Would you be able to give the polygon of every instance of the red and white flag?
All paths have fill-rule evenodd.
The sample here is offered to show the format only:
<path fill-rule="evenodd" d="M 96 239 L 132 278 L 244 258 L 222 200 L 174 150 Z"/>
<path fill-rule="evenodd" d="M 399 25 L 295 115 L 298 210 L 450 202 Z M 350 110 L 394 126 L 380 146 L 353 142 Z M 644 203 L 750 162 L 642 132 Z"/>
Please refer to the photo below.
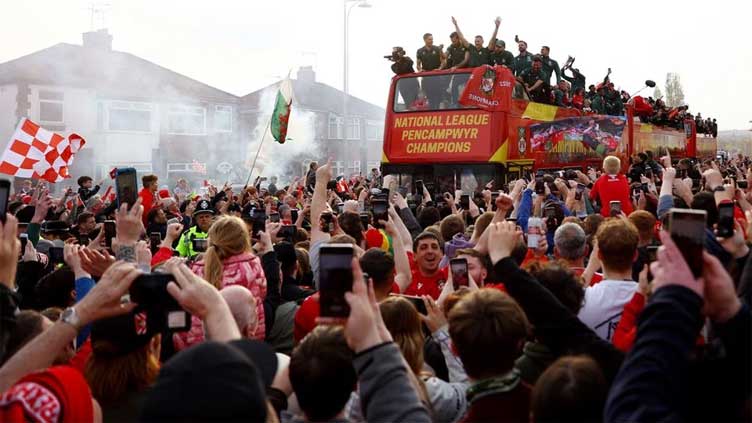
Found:
<path fill-rule="evenodd" d="M 80 136 L 74 133 L 67 137 L 44 129 L 27 118 L 23 118 L 18 125 L 0 160 L 0 173 L 24 178 L 41 179 L 54 183 L 69 178 L 68 169 L 73 163 L 74 155 L 85 145 L 85 140 Z"/>

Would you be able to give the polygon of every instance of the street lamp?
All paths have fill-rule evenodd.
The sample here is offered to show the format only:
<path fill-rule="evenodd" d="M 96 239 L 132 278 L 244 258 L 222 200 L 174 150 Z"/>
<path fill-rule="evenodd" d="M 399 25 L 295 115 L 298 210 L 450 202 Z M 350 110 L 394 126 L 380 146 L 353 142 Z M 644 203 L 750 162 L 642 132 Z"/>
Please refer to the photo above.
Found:
<path fill-rule="evenodd" d="M 343 119 L 344 127 L 343 133 L 346 143 L 347 139 L 347 128 L 349 92 L 349 18 L 351 10 L 356 6 L 362 8 L 369 8 L 373 6 L 367 0 L 344 0 L 344 72 L 343 89 L 344 93 L 343 104 Z M 367 145 L 361 142 L 361 172 L 367 165 Z"/>

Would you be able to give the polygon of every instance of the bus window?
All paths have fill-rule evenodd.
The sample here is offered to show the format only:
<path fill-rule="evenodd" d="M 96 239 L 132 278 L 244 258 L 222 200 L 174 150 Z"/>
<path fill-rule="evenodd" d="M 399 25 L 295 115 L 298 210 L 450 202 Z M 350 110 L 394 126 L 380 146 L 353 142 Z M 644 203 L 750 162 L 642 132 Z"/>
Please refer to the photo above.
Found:
<path fill-rule="evenodd" d="M 399 79 L 396 86 L 393 107 L 394 112 L 419 111 L 444 110 L 470 108 L 459 105 L 458 100 L 470 76 L 470 72 L 440 75 L 431 75 L 419 77 L 408 77 Z"/>

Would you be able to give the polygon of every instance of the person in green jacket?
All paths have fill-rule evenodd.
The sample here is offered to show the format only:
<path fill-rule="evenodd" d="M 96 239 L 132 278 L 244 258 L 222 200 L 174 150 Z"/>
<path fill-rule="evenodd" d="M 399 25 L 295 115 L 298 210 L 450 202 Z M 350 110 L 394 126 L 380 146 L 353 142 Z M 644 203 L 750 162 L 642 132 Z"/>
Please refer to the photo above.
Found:
<path fill-rule="evenodd" d="M 209 201 L 205 200 L 201 200 L 197 205 L 192 217 L 196 225 L 184 232 L 179 241 L 176 250 L 181 257 L 191 257 L 199 253 L 193 249 L 193 239 L 206 239 L 208 236 L 208 231 L 211 226 L 213 221 L 214 211 Z"/>

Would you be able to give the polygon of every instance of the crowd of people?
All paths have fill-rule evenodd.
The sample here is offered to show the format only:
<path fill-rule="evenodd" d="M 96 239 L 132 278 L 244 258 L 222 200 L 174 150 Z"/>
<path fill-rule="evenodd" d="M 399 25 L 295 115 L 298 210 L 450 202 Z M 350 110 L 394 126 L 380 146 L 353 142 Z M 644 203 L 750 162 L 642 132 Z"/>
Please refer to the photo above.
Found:
<path fill-rule="evenodd" d="M 451 17 L 455 30 L 450 35 L 450 43 L 445 50 L 443 44 L 435 46 L 433 34 L 427 32 L 423 36 L 424 46 L 417 50 L 414 63 L 402 47 L 394 47 L 392 55 L 385 57 L 394 62 L 392 69 L 397 75 L 426 71 L 468 68 L 486 65 L 499 65 L 509 68 L 532 101 L 580 110 L 586 113 L 617 116 L 625 116 L 625 105 L 633 99 L 628 92 L 616 88 L 610 78 L 611 68 L 599 84 L 586 85 L 586 78 L 574 64 L 576 58 L 569 56 L 563 66 L 550 56 L 551 50 L 549 46 L 542 46 L 538 54 L 529 52 L 527 42 L 515 36 L 518 52 L 517 56 L 507 50 L 505 42 L 497 38 L 501 20 L 497 16 L 492 34 L 487 44 L 482 35 L 476 35 L 471 43 L 460 29 L 456 19 Z M 667 107 L 661 98 L 655 99 L 651 97 L 635 105 L 643 121 L 683 129 L 685 119 L 696 119 L 688 111 L 688 106 Z M 446 102 L 438 95 L 430 95 L 431 85 L 424 87 L 425 95 L 419 96 L 417 85 L 412 91 L 416 92 L 405 101 L 415 109 L 427 107 L 437 108 L 455 105 L 461 83 L 446 81 L 453 91 Z M 714 118 L 703 120 L 698 112 L 696 126 L 699 134 L 718 134 Z M 421 99 L 417 104 L 414 99 Z M 430 103 L 443 104 L 438 106 Z"/>
<path fill-rule="evenodd" d="M 375 169 L 366 177 L 334 178 L 331 164 L 311 164 L 309 173 L 284 185 L 274 178 L 235 190 L 228 184 L 197 193 L 183 180 L 173 189 L 161 187 L 157 175 L 144 175 L 137 201 L 127 204 L 88 177 L 78 178 L 79 187 L 53 197 L 45 184 L 25 183 L 10 197 L 0 233 L 0 421 L 69 422 L 102 421 L 435 422 L 749 421 L 752 416 L 752 312 L 752 258 L 749 247 L 752 236 L 752 164 L 741 156 L 722 163 L 671 159 L 656 152 L 641 152 L 625 167 L 616 156 L 605 157 L 602 168 L 537 174 L 499 186 L 492 182 L 476 192 L 434 192 L 428 184 L 409 184 Z M 675 212 L 688 209 L 705 216 L 703 247 L 688 261 L 685 242 L 677 242 L 667 226 Z M 723 233 L 724 209 L 733 208 L 732 230 Z"/>

